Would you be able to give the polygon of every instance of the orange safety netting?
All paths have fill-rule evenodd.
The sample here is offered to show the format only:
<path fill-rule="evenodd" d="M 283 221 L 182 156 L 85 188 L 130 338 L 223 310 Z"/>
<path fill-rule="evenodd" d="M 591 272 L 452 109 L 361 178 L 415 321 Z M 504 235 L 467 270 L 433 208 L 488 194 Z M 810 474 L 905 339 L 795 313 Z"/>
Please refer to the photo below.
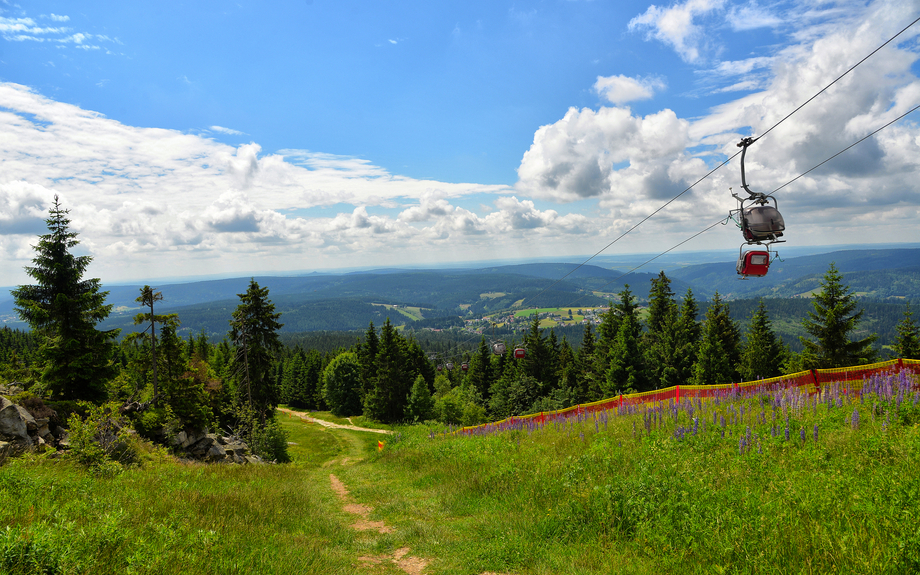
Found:
<path fill-rule="evenodd" d="M 689 398 L 707 398 L 726 397 L 736 394 L 751 394 L 780 387 L 787 388 L 807 388 L 808 393 L 817 392 L 823 384 L 845 381 L 861 381 L 873 375 L 893 371 L 908 371 L 915 375 L 920 375 L 920 360 L 906 359 L 895 359 L 872 364 L 840 368 L 808 370 L 792 374 L 754 381 L 718 385 L 696 386 L 678 386 L 657 390 L 623 395 L 554 411 L 515 416 L 496 422 L 460 428 L 459 433 L 471 433 L 478 429 L 499 430 L 518 428 L 527 422 L 540 423 L 605 411 L 626 412 L 632 406 L 672 400 L 677 403 Z"/>

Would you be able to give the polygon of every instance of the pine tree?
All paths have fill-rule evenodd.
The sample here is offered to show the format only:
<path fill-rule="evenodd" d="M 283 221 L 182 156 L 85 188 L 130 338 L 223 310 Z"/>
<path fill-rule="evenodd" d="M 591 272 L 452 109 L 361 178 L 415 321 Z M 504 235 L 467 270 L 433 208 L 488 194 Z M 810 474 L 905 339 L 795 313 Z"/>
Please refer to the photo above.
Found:
<path fill-rule="evenodd" d="M 379 339 L 373 322 L 370 322 L 367 330 L 365 334 L 364 342 L 358 346 L 357 352 L 359 361 L 361 368 L 361 393 L 362 401 L 367 393 L 374 387 L 375 383 L 377 369 L 376 366 L 376 360 L 379 349 Z"/>
<path fill-rule="evenodd" d="M 106 394 L 106 383 L 115 373 L 112 358 L 117 331 L 103 332 L 96 329 L 96 325 L 107 318 L 113 306 L 104 304 L 108 291 L 100 291 L 101 283 L 98 278 L 85 280 L 81 278 L 92 260 L 91 256 L 74 256 L 70 250 L 79 244 L 76 233 L 69 230 L 68 210 L 62 209 L 57 195 L 49 212 L 50 216 L 46 221 L 50 233 L 41 236 L 38 245 L 33 247 L 38 255 L 33 259 L 34 267 L 25 267 L 27 274 L 37 281 L 38 285 L 22 285 L 11 292 L 15 299 L 15 312 L 44 340 L 38 352 L 42 366 L 41 381 L 55 394 L 66 399 L 103 400 Z"/>
<path fill-rule="evenodd" d="M 689 287 L 681 303 L 678 321 L 678 328 L 674 335 L 677 340 L 675 356 L 678 360 L 673 364 L 676 370 L 674 384 L 686 384 L 693 380 L 694 374 L 694 367 L 698 355 L 701 326 L 697 319 L 699 308 L 691 289 Z"/>
<path fill-rule="evenodd" d="M 230 336 L 236 348 L 233 364 L 238 383 L 237 389 L 238 403 L 246 404 L 263 419 L 277 406 L 277 397 L 270 378 L 275 355 L 282 347 L 277 332 L 283 325 L 277 321 L 282 313 L 274 313 L 275 305 L 268 299 L 269 289 L 262 287 L 252 278 L 246 292 L 238 295 L 241 302 L 232 314 Z"/>
<path fill-rule="evenodd" d="M 740 360 L 740 330 L 730 318 L 728 307 L 716 291 L 706 314 L 703 325 L 697 360 L 694 366 L 694 373 L 693 384 L 698 385 L 714 385 L 730 383 L 737 375 L 737 366 Z"/>
<path fill-rule="evenodd" d="M 156 406 L 159 398 L 159 392 L 157 346 L 156 323 L 164 324 L 170 318 L 177 318 L 176 314 L 164 315 L 155 315 L 154 310 L 154 303 L 164 300 L 161 292 L 155 292 L 148 284 L 140 289 L 141 294 L 135 301 L 143 307 L 148 307 L 150 311 L 137 314 L 134 319 L 134 325 L 140 325 L 149 322 L 149 327 L 139 334 L 132 334 L 133 336 L 145 339 L 150 345 L 153 392 L 151 403 Z M 146 334 L 148 328 L 150 333 Z"/>
<path fill-rule="evenodd" d="M 648 330 L 648 343 L 654 344 L 657 337 L 675 318 L 674 310 L 676 306 L 673 292 L 670 287 L 671 280 L 665 275 L 664 271 L 660 271 L 659 276 L 650 280 L 652 285 L 649 295 L 649 313 L 646 322 Z"/>
<path fill-rule="evenodd" d="M 750 321 L 746 340 L 741 357 L 741 361 L 739 370 L 741 378 L 745 381 L 770 378 L 781 374 L 782 366 L 786 359 L 786 349 L 772 329 L 763 299 L 760 299 L 758 307 L 753 313 Z"/>
<path fill-rule="evenodd" d="M 590 323 L 585 325 L 582 343 L 577 355 L 577 392 L 573 400 L 576 404 L 601 399 L 600 381 L 595 372 L 595 347 L 594 338 Z"/>
<path fill-rule="evenodd" d="M 610 353 L 609 367 L 606 373 L 606 386 L 604 390 L 607 396 L 623 393 L 631 392 L 631 390 L 644 391 L 648 389 L 648 381 L 643 355 L 640 350 L 641 325 L 638 316 L 638 307 L 627 283 L 620 294 L 620 303 L 616 306 L 620 317 L 616 339 Z"/>
<path fill-rule="evenodd" d="M 875 333 L 859 340 L 851 341 L 850 334 L 855 331 L 865 310 L 856 311 L 859 303 L 851 293 L 848 286 L 842 285 L 842 276 L 832 261 L 821 282 L 822 290 L 815 295 L 813 303 L 814 309 L 802 323 L 804 328 L 813 339 L 799 336 L 805 348 L 803 354 L 803 364 L 806 369 L 844 367 L 869 363 L 875 359 L 876 353 L 872 346 L 878 337 Z"/>
<path fill-rule="evenodd" d="M 400 347 L 400 337 L 388 317 L 381 330 L 378 352 L 376 358 L 376 375 L 373 386 L 366 394 L 364 398 L 364 414 L 374 420 L 386 423 L 391 423 L 403 420 L 406 399 L 410 390 L 405 373 L 405 359 L 402 355 Z"/>
<path fill-rule="evenodd" d="M 897 337 L 894 346 L 898 357 L 902 359 L 920 359 L 920 330 L 912 318 L 912 313 L 909 302 L 905 310 L 903 319 L 897 324 Z"/>

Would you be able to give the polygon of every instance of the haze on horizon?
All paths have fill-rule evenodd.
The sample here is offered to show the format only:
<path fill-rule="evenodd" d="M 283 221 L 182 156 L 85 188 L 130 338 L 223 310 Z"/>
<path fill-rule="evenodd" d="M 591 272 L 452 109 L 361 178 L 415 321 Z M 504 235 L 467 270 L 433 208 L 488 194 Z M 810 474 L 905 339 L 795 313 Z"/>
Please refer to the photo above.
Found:
<path fill-rule="evenodd" d="M 584 1 L 424 3 L 325 2 L 162 4 L 149 12 L 142 6 L 85 2 L 77 13 L 67 2 L 38 0 L 25 7 L 0 1 L 0 285 L 22 284 L 52 198 L 58 193 L 86 252 L 96 258 L 88 273 L 107 282 L 153 278 L 392 266 L 404 267 L 508 259 L 561 258 L 595 252 L 736 152 L 740 137 L 760 134 L 920 15 L 920 1 L 756 2 L 689 0 L 664 7 L 645 2 Z M 920 131 L 916 112 L 777 193 L 790 246 L 918 242 Z M 747 168 L 752 189 L 769 192 L 920 103 L 918 24 L 749 149 Z M 604 253 L 608 255 L 664 251 L 726 216 L 741 181 L 736 159 Z M 692 251 L 737 249 L 741 236 L 733 226 L 719 226 L 682 247 Z"/>

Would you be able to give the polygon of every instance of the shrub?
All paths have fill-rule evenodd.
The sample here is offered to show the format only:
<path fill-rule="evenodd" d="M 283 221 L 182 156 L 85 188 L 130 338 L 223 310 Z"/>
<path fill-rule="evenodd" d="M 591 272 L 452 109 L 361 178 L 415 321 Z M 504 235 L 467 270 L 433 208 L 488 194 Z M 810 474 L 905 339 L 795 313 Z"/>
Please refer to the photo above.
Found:
<path fill-rule="evenodd" d="M 69 454 L 81 464 L 90 468 L 104 469 L 111 467 L 108 462 L 113 461 L 120 464 L 132 463 L 136 460 L 136 450 L 132 445 L 132 430 L 127 423 L 118 413 L 118 403 L 112 403 L 96 406 L 87 402 L 81 402 L 88 412 L 85 417 L 73 413 L 68 420 L 68 428 L 71 448 Z"/>

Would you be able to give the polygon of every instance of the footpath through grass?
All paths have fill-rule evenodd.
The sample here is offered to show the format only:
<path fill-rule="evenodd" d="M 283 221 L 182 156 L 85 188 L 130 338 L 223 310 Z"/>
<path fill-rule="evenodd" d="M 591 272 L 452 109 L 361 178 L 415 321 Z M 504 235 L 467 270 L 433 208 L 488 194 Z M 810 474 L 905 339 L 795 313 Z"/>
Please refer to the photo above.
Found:
<path fill-rule="evenodd" d="M 280 466 L 209 466 L 156 462 L 109 477 L 96 476 L 63 460 L 16 459 L 0 469 L 0 573 L 406 573 L 396 563 L 367 561 L 405 549 L 428 561 L 424 574 L 791 573 L 916 573 L 920 565 L 920 404 L 907 379 L 877 378 L 861 394 L 835 385 L 816 397 L 777 390 L 754 397 L 652 406 L 627 415 L 606 414 L 482 436 L 433 435 L 425 426 L 403 427 L 377 452 L 378 434 L 326 429 L 285 417 L 294 464 Z M 330 473 L 343 482 L 353 503 L 373 507 L 368 519 L 387 523 L 392 533 L 357 531 L 330 487 Z"/>

